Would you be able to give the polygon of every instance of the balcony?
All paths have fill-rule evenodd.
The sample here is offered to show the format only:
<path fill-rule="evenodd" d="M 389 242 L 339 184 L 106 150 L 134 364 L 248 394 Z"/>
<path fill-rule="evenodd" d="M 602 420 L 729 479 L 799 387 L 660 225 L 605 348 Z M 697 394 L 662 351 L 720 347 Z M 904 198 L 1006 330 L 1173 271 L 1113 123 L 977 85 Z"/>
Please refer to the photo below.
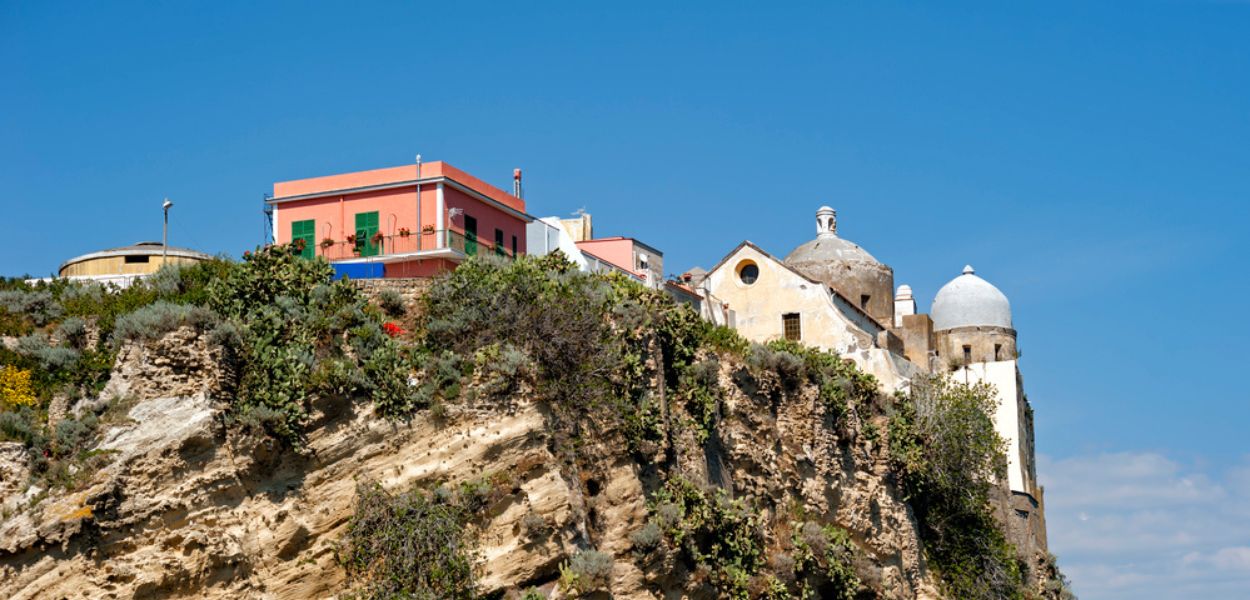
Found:
<path fill-rule="evenodd" d="M 489 253 L 509 258 L 514 258 L 511 248 L 496 245 L 482 239 L 471 239 L 460 233 L 449 230 L 438 230 L 400 235 L 379 236 L 367 241 L 339 241 L 327 240 L 319 241 L 313 249 L 313 255 L 321 257 L 331 262 L 344 261 L 373 260 L 386 261 L 410 257 L 419 259 L 424 255 L 444 255 L 448 258 L 461 259 L 483 253 Z"/>

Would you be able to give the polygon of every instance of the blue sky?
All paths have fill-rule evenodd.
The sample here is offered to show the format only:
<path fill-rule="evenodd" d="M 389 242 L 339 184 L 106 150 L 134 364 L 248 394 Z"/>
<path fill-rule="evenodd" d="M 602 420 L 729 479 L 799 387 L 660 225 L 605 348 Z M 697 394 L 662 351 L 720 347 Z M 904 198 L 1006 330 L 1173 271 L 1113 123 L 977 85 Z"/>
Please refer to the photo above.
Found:
<path fill-rule="evenodd" d="M 73 254 L 160 237 L 160 199 L 173 198 L 171 243 L 236 255 L 262 241 L 261 196 L 280 180 L 430 160 L 445 160 L 506 188 L 513 167 L 524 167 L 528 206 L 537 215 L 567 215 L 583 207 L 594 215 L 597 233 L 632 235 L 664 250 L 668 271 L 711 265 L 744 238 L 782 256 L 814 234 L 814 210 L 823 203 L 839 209 L 839 232 L 890 264 L 926 307 L 939 286 L 970 263 L 1012 299 L 1048 498 L 1052 545 L 1084 598 L 1250 597 L 1250 514 L 1215 510 L 1250 490 L 1250 394 L 1242 377 L 1250 322 L 1243 314 L 1250 281 L 1250 2 L 1139 1 L 1035 3 L 628 3 L 461 4 L 440 9 L 408 3 L 0 3 L 0 176 L 5 223 L 0 275 L 47 274 Z M 1201 494 L 1154 494 L 1174 488 Z"/>

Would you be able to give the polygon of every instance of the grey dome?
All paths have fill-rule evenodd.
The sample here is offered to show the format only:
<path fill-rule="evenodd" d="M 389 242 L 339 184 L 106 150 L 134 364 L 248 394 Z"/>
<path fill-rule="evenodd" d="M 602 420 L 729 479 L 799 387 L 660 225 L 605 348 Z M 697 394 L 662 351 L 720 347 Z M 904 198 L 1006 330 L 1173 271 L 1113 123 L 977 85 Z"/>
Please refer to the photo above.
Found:
<path fill-rule="evenodd" d="M 1011 311 L 1008 299 L 999 289 L 976 275 L 971 266 L 966 266 L 962 274 L 949 282 L 939 290 L 934 300 L 931 311 L 934 330 L 946 330 L 959 327 L 976 326 L 989 326 L 1012 329 Z"/>
<path fill-rule="evenodd" d="M 836 211 L 828 206 L 822 206 L 817 212 L 817 237 L 795 248 L 783 261 L 790 266 L 804 272 L 804 266 L 815 265 L 821 266 L 836 262 L 856 262 L 881 264 L 877 260 L 859 246 L 847 240 L 838 237 L 836 233 L 837 228 Z"/>
<path fill-rule="evenodd" d="M 797 247 L 783 259 L 785 263 L 802 271 L 801 265 L 813 263 L 846 262 L 855 262 L 880 263 L 862 248 L 850 241 L 835 237 L 825 238 L 818 237 Z"/>

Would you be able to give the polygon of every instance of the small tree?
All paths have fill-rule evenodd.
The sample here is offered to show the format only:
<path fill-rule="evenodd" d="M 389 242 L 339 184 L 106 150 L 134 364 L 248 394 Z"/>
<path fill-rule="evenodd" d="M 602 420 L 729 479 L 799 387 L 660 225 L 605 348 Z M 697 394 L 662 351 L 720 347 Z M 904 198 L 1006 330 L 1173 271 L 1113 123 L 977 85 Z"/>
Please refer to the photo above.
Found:
<path fill-rule="evenodd" d="M 1006 479 L 1006 441 L 995 432 L 992 416 L 997 406 L 994 386 L 983 383 L 968 385 L 952 382 L 947 376 L 913 381 L 910 397 L 904 398 L 890 424 L 891 457 L 902 476 L 903 486 L 919 520 L 924 548 L 953 596 L 970 599 L 1022 598 L 1025 574 L 988 506 L 992 486 Z"/>

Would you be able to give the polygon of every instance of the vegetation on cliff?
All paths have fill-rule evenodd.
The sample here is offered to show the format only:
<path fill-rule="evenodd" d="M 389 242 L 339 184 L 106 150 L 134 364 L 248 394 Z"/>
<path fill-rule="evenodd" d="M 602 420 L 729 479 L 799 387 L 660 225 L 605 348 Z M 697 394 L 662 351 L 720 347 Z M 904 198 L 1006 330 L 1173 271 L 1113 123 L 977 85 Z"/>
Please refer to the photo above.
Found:
<path fill-rule="evenodd" d="M 552 446 L 564 478 L 594 497 L 604 482 L 594 463 L 606 439 L 637 470 L 647 496 L 645 521 L 631 534 L 632 560 L 656 587 L 677 581 L 691 596 L 741 598 L 863 598 L 882 590 L 866 570 L 869 542 L 841 527 L 831 512 L 813 512 L 790 493 L 748 494 L 710 467 L 724 451 L 729 392 L 749 396 L 770 419 L 786 402 L 813 398 L 817 419 L 849 462 L 878 457 L 911 509 L 928 563 L 952 598 L 1031 598 L 1027 573 L 989 510 L 990 492 L 1002 477 L 1003 443 L 993 431 L 991 390 L 938 379 L 914 383 L 908 395 L 884 397 L 873 378 L 842 357 L 789 342 L 750 344 L 731 330 L 709 324 L 688 307 L 621 277 L 584 274 L 559 255 L 511 260 L 477 257 L 435 281 L 412 311 L 392 293 L 371 301 L 349 282 L 333 281 L 327 263 L 300 259 L 287 248 L 273 247 L 250 254 L 241 262 L 217 261 L 166 271 L 122 291 L 60 281 L 35 286 L 9 281 L 0 286 L 0 333 L 17 341 L 0 348 L 0 439 L 24 444 L 40 481 L 72 488 L 93 461 L 108 460 L 91 452 L 100 421 L 111 419 L 124 407 L 75 402 L 99 394 L 121 344 L 145 342 L 188 327 L 217 349 L 231 374 L 223 396 L 231 428 L 264 433 L 292 452 L 303 452 L 317 403 L 367 403 L 394 422 L 444 418 L 449 406 L 507 404 L 522 395 L 545 406 Z M 492 495 L 508 483 L 485 478 L 463 486 L 390 490 L 365 482 L 338 555 L 358 597 L 470 598 L 478 593 L 474 533 L 487 514 Z M 598 550 L 592 505 L 588 531 L 574 536 L 580 549 L 561 565 L 558 583 L 566 593 L 590 593 L 610 586 L 613 557 Z M 533 532 L 552 527 L 535 516 Z"/>

